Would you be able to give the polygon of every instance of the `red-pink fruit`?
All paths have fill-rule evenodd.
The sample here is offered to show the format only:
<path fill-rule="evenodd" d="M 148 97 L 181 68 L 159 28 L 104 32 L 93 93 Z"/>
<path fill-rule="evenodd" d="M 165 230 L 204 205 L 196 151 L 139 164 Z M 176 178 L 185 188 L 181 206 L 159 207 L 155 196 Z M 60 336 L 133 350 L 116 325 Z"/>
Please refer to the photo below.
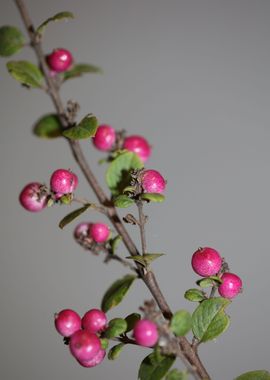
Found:
<path fill-rule="evenodd" d="M 101 348 L 101 343 L 99 339 L 96 335 L 84 330 L 77 330 L 72 336 L 71 334 L 69 345 L 70 351 L 73 356 L 78 360 L 83 361 L 88 361 L 94 358 L 100 350 Z"/>
<path fill-rule="evenodd" d="M 218 291 L 221 296 L 225 298 L 231 299 L 238 295 L 242 288 L 242 280 L 236 275 L 232 273 L 226 272 L 221 276 L 222 284 L 218 286 Z"/>
<path fill-rule="evenodd" d="M 66 194 L 74 192 L 77 187 L 78 183 L 78 179 L 76 175 L 69 170 L 63 169 L 57 169 L 51 176 L 50 183 L 51 189 L 54 193 L 55 192 L 57 197 L 60 197 L 61 194 Z"/>
<path fill-rule="evenodd" d="M 81 329 L 81 319 L 79 315 L 74 311 L 70 309 L 65 309 L 54 315 L 56 316 L 55 317 L 55 327 L 59 334 L 65 337 L 69 337 L 77 331 Z"/>
<path fill-rule="evenodd" d="M 42 192 L 41 190 L 42 184 L 35 182 L 26 185 L 21 192 L 19 198 L 19 200 L 22 206 L 27 210 L 31 212 L 38 212 L 45 208 L 47 204 L 47 195 L 43 193 Z"/>
<path fill-rule="evenodd" d="M 82 319 L 82 328 L 92 333 L 102 332 L 106 327 L 107 323 L 107 319 L 106 314 L 102 311 L 98 309 L 92 309 L 88 311 L 87 311 Z"/>
<path fill-rule="evenodd" d="M 124 141 L 123 148 L 128 150 L 129 151 L 136 153 L 143 162 L 147 161 L 151 154 L 151 147 L 148 142 L 144 137 L 137 135 L 127 137 Z"/>
<path fill-rule="evenodd" d="M 220 255 L 215 249 L 207 247 L 203 247 L 205 248 L 200 248 L 193 254 L 191 263 L 192 265 L 193 270 L 198 274 L 203 277 L 206 277 L 211 276 L 216 274 L 220 271 L 222 264 L 222 259 Z"/>
<path fill-rule="evenodd" d="M 90 238 L 91 236 L 93 240 L 98 243 L 101 243 L 106 242 L 110 235 L 110 230 L 108 226 L 108 225 L 101 223 L 94 223 L 90 225 Z"/>
<path fill-rule="evenodd" d="M 90 223 L 85 222 L 78 224 L 74 231 L 74 237 L 77 238 L 88 236 L 89 236 L 89 233 Z"/>
<path fill-rule="evenodd" d="M 93 143 L 96 148 L 102 151 L 106 151 L 110 150 L 113 146 L 115 142 L 116 138 L 116 134 L 114 128 L 108 125 L 100 125 L 97 130 L 95 135 L 93 138 Z"/>
<path fill-rule="evenodd" d="M 142 346 L 150 347 L 154 346 L 157 342 L 159 337 L 157 327 L 155 323 L 151 321 L 146 319 L 142 319 L 142 320 L 137 321 L 134 327 L 133 334 L 136 343 Z"/>
<path fill-rule="evenodd" d="M 51 70 L 58 73 L 63 72 L 69 69 L 71 66 L 73 62 L 73 58 L 69 50 L 68 50 L 60 48 L 59 49 L 55 49 L 51 54 L 47 55 L 46 59 L 48 65 Z"/>
<path fill-rule="evenodd" d="M 93 367 L 101 363 L 103 360 L 106 354 L 106 351 L 103 349 L 101 349 L 96 355 L 95 357 L 90 360 L 86 361 L 82 361 L 78 360 L 79 364 L 83 366 L 88 368 Z"/>
<path fill-rule="evenodd" d="M 144 170 L 141 175 L 141 184 L 144 191 L 148 193 L 163 193 L 165 189 L 166 185 L 166 182 L 163 177 L 158 171 L 150 169 L 151 170 Z"/>

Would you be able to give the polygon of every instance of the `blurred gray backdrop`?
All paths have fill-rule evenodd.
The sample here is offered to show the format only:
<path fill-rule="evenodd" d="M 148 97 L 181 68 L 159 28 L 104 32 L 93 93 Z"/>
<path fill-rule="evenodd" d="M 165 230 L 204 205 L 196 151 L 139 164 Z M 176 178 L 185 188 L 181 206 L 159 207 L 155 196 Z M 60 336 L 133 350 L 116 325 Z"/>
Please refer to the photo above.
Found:
<path fill-rule="evenodd" d="M 101 122 L 110 123 L 113 127 L 146 136 L 155 149 L 147 167 L 159 169 L 168 181 L 165 203 L 146 208 L 151 221 L 146 225 L 149 251 L 167 253 L 153 265 L 160 284 L 173 310 L 184 308 L 192 310 L 194 305 L 183 299 L 184 290 L 193 286 L 196 278 L 190 267 L 191 254 L 200 246 L 213 246 L 225 256 L 233 271 L 243 278 L 244 293 L 236 299 L 228 309 L 231 320 L 231 328 L 214 342 L 200 346 L 202 359 L 215 380 L 229 380 L 245 371 L 269 367 L 269 321 L 270 151 L 270 23 L 270 2 L 266 0 L 90 0 L 25 0 L 36 24 L 62 10 L 74 11 L 76 19 L 67 23 L 50 24 L 45 34 L 44 47 L 47 53 L 57 46 L 70 49 L 77 61 L 101 65 L 105 75 L 89 75 L 65 84 L 62 90 L 63 100 L 76 99 L 81 105 L 80 117 L 92 111 Z M 76 165 L 64 140 L 42 141 L 31 135 L 32 124 L 42 115 L 53 110 L 50 99 L 38 90 L 29 91 L 20 87 L 6 72 L 4 58 L 0 61 L 1 101 L 0 105 L 1 125 L 0 133 L 1 195 L 0 318 L 1 356 L 0 377 L 4 380 L 77 380 L 136 379 L 138 365 L 149 350 L 127 347 L 116 362 L 104 361 L 101 366 L 91 369 L 82 368 L 73 360 L 53 326 L 53 313 L 63 308 L 73 308 L 82 314 L 90 308 L 99 306 L 102 295 L 111 282 L 124 274 L 125 270 L 117 264 L 104 265 L 101 258 L 93 257 L 76 245 L 72 237 L 73 225 L 62 231 L 57 226 L 59 221 L 70 209 L 56 207 L 34 215 L 23 211 L 17 200 L 21 188 L 30 181 L 48 182 L 51 172 L 58 168 L 70 168 L 79 174 L 78 196 L 95 199 Z M 109 317 L 122 316 L 134 310 L 151 296 L 139 281 L 121 305 L 109 313 Z M 0 24 L 23 25 L 13 1 L 1 0 Z M 83 141 L 83 149 L 103 185 L 105 167 L 95 164 L 103 155 L 93 149 L 91 142 Z M 33 52 L 26 47 L 15 59 L 35 59 Z M 102 220 L 99 215 L 89 214 L 80 220 Z M 130 227 L 131 234 L 139 242 L 136 228 Z M 121 245 L 122 255 L 127 254 Z"/>

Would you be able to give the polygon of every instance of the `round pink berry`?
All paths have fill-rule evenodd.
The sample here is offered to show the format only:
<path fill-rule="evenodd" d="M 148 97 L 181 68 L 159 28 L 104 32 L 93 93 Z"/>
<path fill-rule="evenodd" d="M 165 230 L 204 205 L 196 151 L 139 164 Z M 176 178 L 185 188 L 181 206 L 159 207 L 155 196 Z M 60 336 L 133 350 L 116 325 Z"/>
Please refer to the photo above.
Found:
<path fill-rule="evenodd" d="M 84 361 L 78 360 L 79 364 L 83 366 L 88 368 L 96 366 L 100 364 L 103 360 L 106 354 L 106 351 L 103 349 L 101 349 L 93 358 L 87 361 Z"/>
<path fill-rule="evenodd" d="M 148 142 L 144 137 L 137 135 L 127 137 L 124 141 L 123 148 L 128 150 L 129 151 L 136 153 L 143 162 L 147 161 L 151 154 L 151 147 Z"/>
<path fill-rule="evenodd" d="M 92 333 L 99 333 L 103 331 L 106 327 L 107 323 L 107 319 L 106 314 L 102 311 L 98 309 L 92 309 L 85 313 L 84 317 L 82 319 L 82 328 Z"/>
<path fill-rule="evenodd" d="M 158 339 L 158 332 L 157 327 L 155 323 L 151 321 L 146 319 L 142 319 L 142 320 L 137 321 L 134 327 L 133 334 L 136 343 L 142 346 L 151 347 L 155 345 L 157 343 Z"/>
<path fill-rule="evenodd" d="M 78 239 L 78 238 L 83 237 L 89 236 L 89 233 L 90 223 L 85 222 L 78 224 L 74 231 L 74 237 Z"/>
<path fill-rule="evenodd" d="M 61 194 L 66 194 L 74 192 L 77 187 L 78 183 L 78 179 L 76 175 L 69 170 L 63 169 L 57 169 L 51 176 L 50 183 L 51 189 L 54 193 L 55 192 L 57 197 L 60 197 Z"/>
<path fill-rule="evenodd" d="M 77 331 L 81 329 L 81 319 L 79 315 L 74 311 L 70 309 L 65 309 L 54 315 L 56 316 L 55 317 L 55 327 L 59 334 L 65 337 L 69 337 Z"/>
<path fill-rule="evenodd" d="M 77 330 L 72 336 L 71 334 L 69 345 L 70 351 L 73 356 L 78 360 L 83 361 L 88 361 L 94 358 L 101 349 L 101 343 L 99 339 L 96 335 L 84 330 Z"/>
<path fill-rule="evenodd" d="M 203 277 L 206 277 L 211 276 L 216 274 L 220 271 L 222 264 L 222 259 L 220 255 L 215 249 L 207 247 L 203 247 L 205 248 L 200 248 L 193 254 L 191 263 L 192 265 L 193 270 L 198 274 Z"/>
<path fill-rule="evenodd" d="M 73 62 L 73 58 L 70 52 L 70 51 L 60 48 L 59 49 L 55 49 L 51 54 L 47 55 L 46 59 L 48 65 L 51 70 L 57 73 L 63 72 L 68 70 L 71 66 Z"/>
<path fill-rule="evenodd" d="M 19 200 L 22 206 L 27 210 L 31 212 L 38 212 L 45 208 L 47 204 L 47 195 L 41 191 L 42 184 L 35 182 L 26 185 L 21 192 L 19 198 Z"/>
<path fill-rule="evenodd" d="M 158 171 L 154 170 L 146 170 L 142 172 L 141 177 L 141 184 L 144 191 L 148 193 L 163 193 L 165 189 L 166 185 L 166 182 L 163 177 Z"/>
<path fill-rule="evenodd" d="M 93 138 L 93 143 L 96 148 L 102 151 L 106 151 L 110 150 L 113 146 L 115 142 L 116 138 L 116 134 L 114 128 L 108 125 L 100 125 L 97 130 L 96 134 Z"/>
<path fill-rule="evenodd" d="M 101 223 L 95 223 L 90 225 L 90 238 L 91 236 L 93 240 L 98 243 L 102 243 L 108 240 L 108 239 L 110 235 L 110 230 L 108 226 L 108 225 Z"/>
<path fill-rule="evenodd" d="M 221 276 L 222 284 L 218 287 L 218 291 L 221 296 L 225 298 L 231 299 L 238 295 L 242 288 L 242 280 L 236 275 L 232 273 L 226 272 Z"/>

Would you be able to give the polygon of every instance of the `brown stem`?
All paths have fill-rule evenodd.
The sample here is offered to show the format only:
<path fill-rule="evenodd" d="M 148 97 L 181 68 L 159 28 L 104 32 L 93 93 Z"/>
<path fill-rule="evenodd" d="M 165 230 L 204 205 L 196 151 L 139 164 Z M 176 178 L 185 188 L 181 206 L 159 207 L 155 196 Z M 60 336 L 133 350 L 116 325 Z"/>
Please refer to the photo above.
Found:
<path fill-rule="evenodd" d="M 142 252 L 143 256 L 146 252 L 146 241 L 145 228 L 146 218 L 143 212 L 143 201 L 140 200 L 136 202 L 138 208 L 139 218 L 139 224 L 141 240 Z"/>

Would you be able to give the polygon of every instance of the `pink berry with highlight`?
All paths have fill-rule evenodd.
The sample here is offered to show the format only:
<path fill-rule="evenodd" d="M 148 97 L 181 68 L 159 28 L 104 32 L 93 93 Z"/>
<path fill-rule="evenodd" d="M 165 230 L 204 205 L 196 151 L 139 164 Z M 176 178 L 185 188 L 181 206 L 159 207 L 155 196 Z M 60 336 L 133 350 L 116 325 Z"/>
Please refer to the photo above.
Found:
<path fill-rule="evenodd" d="M 88 361 L 94 358 L 98 353 L 101 349 L 101 343 L 99 339 L 96 335 L 84 330 L 77 330 L 72 336 L 71 334 L 69 345 L 70 351 L 71 353 L 77 360 L 82 361 Z"/>
<path fill-rule="evenodd" d="M 46 207 L 47 203 L 47 195 L 43 193 L 42 192 L 41 190 L 42 184 L 41 184 L 37 182 L 33 182 L 26 185 L 21 192 L 19 198 L 20 204 L 27 210 L 31 212 L 38 212 L 42 210 Z"/>
<path fill-rule="evenodd" d="M 78 238 L 83 237 L 89 236 L 90 223 L 85 222 L 78 224 L 74 231 L 74 237 L 78 239 Z"/>
<path fill-rule="evenodd" d="M 55 327 L 59 334 L 65 337 L 69 337 L 77 331 L 81 329 L 81 319 L 79 315 L 74 311 L 70 309 L 65 309 L 54 315 L 56 316 L 55 317 Z"/>
<path fill-rule="evenodd" d="M 216 274 L 220 271 L 222 264 L 222 259 L 220 255 L 215 249 L 208 247 L 203 247 L 205 248 L 200 248 L 193 254 L 191 263 L 192 265 L 193 270 L 198 274 L 203 277 L 206 277 L 211 276 Z"/>
<path fill-rule="evenodd" d="M 141 184 L 144 191 L 144 192 L 149 193 L 163 193 L 165 189 L 166 185 L 166 181 L 163 177 L 158 171 L 150 169 L 151 170 L 144 170 L 141 175 Z"/>
<path fill-rule="evenodd" d="M 154 346 L 157 342 L 159 337 L 157 327 L 155 323 L 151 321 L 146 319 L 142 319 L 142 320 L 137 321 L 134 327 L 133 334 L 135 340 L 137 344 L 142 345 L 140 346 L 150 347 Z"/>
<path fill-rule="evenodd" d="M 221 296 L 225 298 L 231 299 L 235 297 L 241 292 L 242 288 L 242 280 L 236 275 L 232 273 L 226 272 L 221 276 L 222 284 L 218 287 L 218 291 Z"/>
<path fill-rule="evenodd" d="M 66 194 L 74 192 L 77 187 L 78 183 L 78 177 L 73 173 L 69 170 L 63 169 L 59 169 L 54 172 L 51 176 L 50 182 L 51 190 L 56 193 L 56 194 L 59 198 L 61 194 Z"/>
<path fill-rule="evenodd" d="M 147 161 L 151 154 L 151 147 L 148 142 L 144 137 L 137 135 L 127 137 L 124 141 L 123 148 L 128 150 L 129 151 L 136 153 L 143 162 Z"/>
<path fill-rule="evenodd" d="M 103 360 L 106 354 L 106 351 L 103 349 L 101 349 L 93 358 L 87 361 L 82 361 L 78 360 L 78 361 L 81 366 L 89 368 L 92 367 L 99 365 Z"/>
<path fill-rule="evenodd" d="M 108 239 L 110 235 L 110 230 L 108 226 L 108 225 L 101 223 L 95 223 L 90 225 L 90 238 L 91 236 L 93 240 L 98 243 L 102 243 L 108 240 Z"/>
<path fill-rule="evenodd" d="M 73 62 L 73 58 L 72 55 L 69 50 L 68 50 L 60 48 L 59 49 L 55 49 L 51 54 L 47 55 L 46 59 L 48 65 L 51 70 L 57 73 L 64 72 L 68 70 L 71 66 Z"/>
<path fill-rule="evenodd" d="M 107 323 L 107 319 L 106 314 L 102 311 L 98 309 L 92 309 L 85 313 L 85 314 L 83 318 L 82 319 L 82 328 L 92 333 L 99 333 L 105 330 Z"/>
<path fill-rule="evenodd" d="M 97 130 L 96 134 L 93 138 L 93 143 L 96 148 L 102 151 L 107 151 L 111 150 L 115 142 L 116 138 L 116 134 L 114 128 L 108 125 L 100 125 Z"/>

